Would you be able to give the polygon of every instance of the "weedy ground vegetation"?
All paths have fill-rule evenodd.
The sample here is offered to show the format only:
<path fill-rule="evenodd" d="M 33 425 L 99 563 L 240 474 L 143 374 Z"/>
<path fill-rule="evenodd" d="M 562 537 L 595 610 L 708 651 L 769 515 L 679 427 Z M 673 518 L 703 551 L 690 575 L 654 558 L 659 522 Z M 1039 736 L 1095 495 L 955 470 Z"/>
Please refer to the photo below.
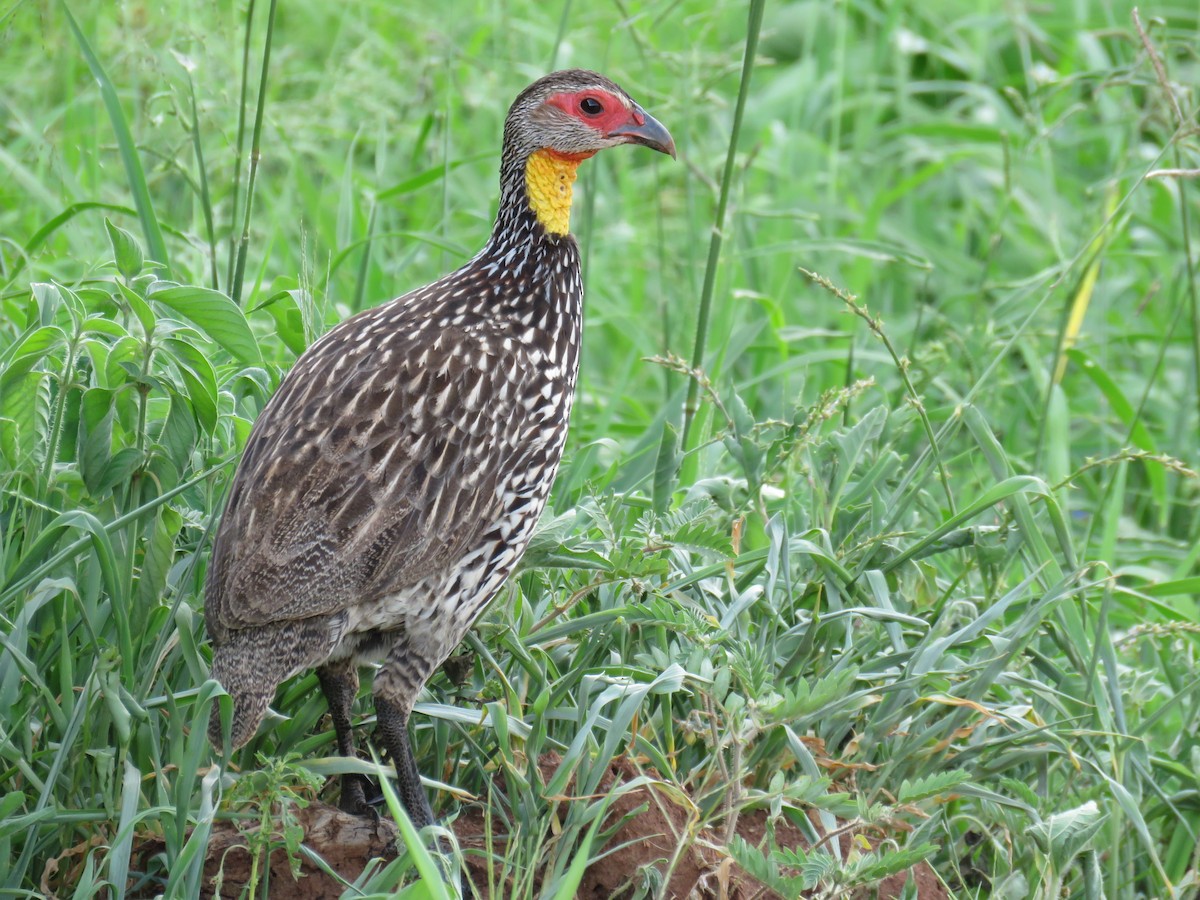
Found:
<path fill-rule="evenodd" d="M 697 834 L 725 836 L 717 849 L 780 894 L 854 895 L 924 859 L 955 897 L 1183 897 L 1195 890 L 1200 823 L 1199 308 L 1196 280 L 1198 10 L 1181 4 L 1135 13 L 1126 2 L 671 2 L 414 4 L 255 0 L 221 4 L 17 0 L 0 9 L 0 893 L 196 897 L 215 825 L 275 810 L 278 842 L 305 857 L 293 813 L 350 763 L 337 759 L 311 674 L 283 687 L 276 718 L 222 780 L 202 727 L 217 696 L 202 625 L 203 575 L 223 492 L 255 416 L 301 350 L 338 319 L 421 284 L 468 259 L 490 232 L 502 115 L 515 91 L 550 68 L 580 65 L 612 75 L 674 132 L 681 162 L 610 153 L 586 164 L 575 210 L 588 294 L 584 359 L 567 458 L 526 564 L 470 637 L 456 671 L 434 678 L 414 720 L 418 758 L 443 761 L 438 805 L 446 814 L 483 805 L 490 833 L 511 835 L 493 895 L 571 898 L 604 845 L 611 765 L 622 759 L 659 802 L 687 812 L 677 855 L 628 874 L 623 897 L 669 897 L 669 875 Z M 345 886 L 346 895 L 440 896 L 429 858 L 408 834 L 409 852 Z M 736 820 L 757 809 L 810 835 L 807 850 L 736 838 Z M 850 825 L 871 840 L 845 845 L 821 837 Z"/>

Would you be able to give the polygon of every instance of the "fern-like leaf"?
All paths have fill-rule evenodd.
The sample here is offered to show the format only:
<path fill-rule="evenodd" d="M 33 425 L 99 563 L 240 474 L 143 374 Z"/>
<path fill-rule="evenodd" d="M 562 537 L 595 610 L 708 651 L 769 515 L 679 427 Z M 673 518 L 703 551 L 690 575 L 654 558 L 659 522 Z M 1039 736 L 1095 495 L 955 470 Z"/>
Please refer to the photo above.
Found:
<path fill-rule="evenodd" d="M 902 782 L 898 796 L 898 802 L 902 804 L 911 803 L 949 792 L 969 780 L 968 774 L 961 771 L 952 770 L 935 773 L 925 777 L 911 780 L 906 779 Z"/>
<path fill-rule="evenodd" d="M 934 853 L 937 848 L 932 844 L 924 843 L 916 846 L 895 851 L 867 854 L 855 861 L 849 869 L 849 874 L 852 880 L 860 884 L 872 884 L 899 872 L 905 871 L 922 862 Z"/>

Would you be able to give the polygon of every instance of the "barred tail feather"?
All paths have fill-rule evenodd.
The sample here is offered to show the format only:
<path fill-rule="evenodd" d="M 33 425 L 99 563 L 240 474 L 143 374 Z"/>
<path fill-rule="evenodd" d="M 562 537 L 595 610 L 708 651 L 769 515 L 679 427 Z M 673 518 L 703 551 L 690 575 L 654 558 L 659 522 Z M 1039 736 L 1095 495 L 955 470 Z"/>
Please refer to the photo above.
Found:
<path fill-rule="evenodd" d="M 331 629 L 329 616 L 274 624 L 249 629 L 229 632 L 214 653 L 211 675 L 233 699 L 234 707 L 231 734 L 231 749 L 238 749 L 252 738 L 261 724 L 278 685 L 294 674 L 319 663 L 329 654 Z M 207 733 L 212 746 L 219 751 L 222 746 L 220 709 L 214 704 Z"/>

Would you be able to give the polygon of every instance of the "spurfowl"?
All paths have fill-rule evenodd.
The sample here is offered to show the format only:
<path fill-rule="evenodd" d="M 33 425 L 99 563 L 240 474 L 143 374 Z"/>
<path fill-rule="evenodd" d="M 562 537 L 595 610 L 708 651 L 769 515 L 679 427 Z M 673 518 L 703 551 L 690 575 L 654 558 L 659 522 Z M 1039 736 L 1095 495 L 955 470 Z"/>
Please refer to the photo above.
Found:
<path fill-rule="evenodd" d="M 341 323 L 303 353 L 255 424 L 231 487 L 207 574 L 206 623 L 214 645 L 212 675 L 234 699 L 231 744 L 236 748 L 253 737 L 280 682 L 314 666 L 329 706 L 340 754 L 354 756 L 351 707 L 358 690 L 358 665 L 383 660 L 373 682 L 377 742 L 395 761 L 400 798 L 418 828 L 434 821 L 408 737 L 407 722 L 421 688 L 461 639 L 522 557 L 546 500 L 562 454 L 576 381 L 583 300 L 578 247 L 568 228 L 577 165 L 600 150 L 632 142 L 675 156 L 669 132 L 610 80 L 590 71 L 566 70 L 539 79 L 518 96 L 505 119 L 499 212 L 490 240 L 473 260 L 437 281 Z M 342 808 L 360 812 L 366 807 L 362 780 L 347 776 L 342 784 Z M 209 737 L 218 748 L 223 740 L 216 708 Z"/>

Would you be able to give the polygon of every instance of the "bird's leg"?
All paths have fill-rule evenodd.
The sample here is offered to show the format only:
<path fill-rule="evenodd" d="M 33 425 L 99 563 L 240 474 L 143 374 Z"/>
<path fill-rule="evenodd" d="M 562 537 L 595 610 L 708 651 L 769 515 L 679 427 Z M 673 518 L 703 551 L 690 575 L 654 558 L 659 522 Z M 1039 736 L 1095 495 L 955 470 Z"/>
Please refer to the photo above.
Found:
<path fill-rule="evenodd" d="M 328 704 L 340 755 L 351 758 L 356 758 L 351 717 L 351 707 L 358 690 L 359 680 L 357 668 L 351 660 L 345 660 L 318 667 L 316 671 L 320 686 Z M 364 776 L 353 774 L 342 775 L 339 808 L 354 815 L 364 815 L 371 809 L 366 800 Z"/>
<path fill-rule="evenodd" d="M 376 738 L 390 755 L 397 771 L 399 795 L 414 826 L 419 829 L 434 823 L 433 813 L 421 781 L 407 728 L 408 714 L 401 706 L 376 694 L 375 705 L 377 720 Z"/>
<path fill-rule="evenodd" d="M 421 780 L 408 729 L 408 721 L 417 695 L 442 659 L 430 661 L 413 643 L 411 634 L 406 633 L 394 643 L 384 663 L 374 677 L 373 695 L 377 721 L 374 742 L 390 755 L 397 774 L 397 792 L 413 825 L 419 830 L 435 823 L 433 812 Z M 461 873 L 461 889 L 463 898 L 475 898 L 475 894 L 468 872 L 464 869 Z M 449 841 L 440 840 L 437 847 L 443 856 L 441 864 L 443 875 L 449 878 L 448 857 L 450 850 Z"/>
<path fill-rule="evenodd" d="M 434 816 L 420 778 L 407 727 L 408 713 L 403 707 L 377 694 L 375 696 L 375 707 L 377 719 L 376 742 L 382 744 L 390 755 L 396 768 L 398 781 L 398 792 L 411 821 L 418 830 L 434 822 Z M 462 871 L 460 891 L 465 899 L 476 897 L 468 872 Z M 441 850 L 448 853 L 448 846 L 442 842 Z"/>

